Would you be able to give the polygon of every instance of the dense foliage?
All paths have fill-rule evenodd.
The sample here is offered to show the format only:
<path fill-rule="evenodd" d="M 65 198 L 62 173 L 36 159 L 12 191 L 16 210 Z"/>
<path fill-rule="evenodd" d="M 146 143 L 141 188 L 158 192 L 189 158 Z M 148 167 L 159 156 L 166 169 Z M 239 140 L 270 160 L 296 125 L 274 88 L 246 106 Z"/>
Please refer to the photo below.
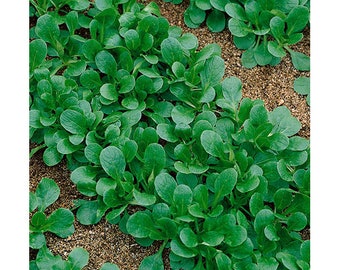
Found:
<path fill-rule="evenodd" d="M 71 179 L 81 194 L 90 198 L 75 200 L 76 217 L 82 225 L 96 224 L 103 218 L 114 224 L 119 224 L 121 230 L 135 237 L 137 242 L 147 247 L 155 241 L 163 241 L 159 252 L 143 260 L 140 269 L 164 269 L 162 255 L 164 248 L 170 248 L 171 269 L 309 269 L 309 240 L 303 240 L 299 232 L 309 226 L 309 141 L 296 135 L 302 126 L 286 107 L 279 107 L 268 113 L 262 100 L 242 98 L 242 82 L 236 77 L 224 78 L 224 62 L 219 45 L 210 44 L 198 51 L 198 39 L 176 27 L 171 27 L 154 3 L 144 6 L 132 0 L 62 1 L 37 1 L 31 0 L 31 18 L 38 18 L 30 30 L 30 141 L 39 145 L 32 152 L 43 149 L 43 161 L 52 167 L 65 158 L 71 171 Z M 48 217 L 42 212 L 58 197 L 55 185 L 49 180 L 44 180 L 37 192 L 31 195 L 31 210 L 38 208 L 38 217 L 31 220 L 36 248 L 44 247 L 43 233 L 48 230 L 62 237 L 72 233 L 71 221 L 61 227 L 49 225 L 53 214 Z M 135 205 L 144 209 L 131 215 L 129 209 Z M 51 256 L 45 247 L 41 252 Z M 45 200 L 45 192 L 53 194 Z"/>
<path fill-rule="evenodd" d="M 286 54 L 289 53 L 294 66 L 298 70 L 309 71 L 310 67 L 309 57 L 302 53 L 294 51 L 289 47 L 301 41 L 303 37 L 303 30 L 309 25 L 310 5 L 310 0 L 291 0 L 287 1 L 275 0 L 190 0 L 190 3 L 184 15 L 184 20 L 187 26 L 193 28 L 198 28 L 204 21 L 211 32 L 219 32 L 227 28 L 233 36 L 233 40 L 236 47 L 244 51 L 241 59 L 242 65 L 248 68 L 267 65 L 277 65 Z M 163 0 L 166 2 L 171 2 L 178 5 L 183 0 Z"/>

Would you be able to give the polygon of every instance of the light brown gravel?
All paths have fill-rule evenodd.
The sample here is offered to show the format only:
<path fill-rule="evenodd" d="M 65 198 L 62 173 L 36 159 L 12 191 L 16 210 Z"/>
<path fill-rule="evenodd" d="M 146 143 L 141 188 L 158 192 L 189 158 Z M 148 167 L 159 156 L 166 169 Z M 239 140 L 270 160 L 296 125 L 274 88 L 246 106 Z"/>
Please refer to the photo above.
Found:
<path fill-rule="evenodd" d="M 299 135 L 309 138 L 310 134 L 310 109 L 306 102 L 304 97 L 294 92 L 293 87 L 294 79 L 302 75 L 309 76 L 309 72 L 300 72 L 294 69 L 289 57 L 285 57 L 279 65 L 274 67 L 256 67 L 252 69 L 247 69 L 241 66 L 240 60 L 241 52 L 233 44 L 230 33 L 226 30 L 220 33 L 210 33 L 206 26 L 196 29 L 190 29 L 185 26 L 183 19 L 183 13 L 190 2 L 186 0 L 180 5 L 174 5 L 170 3 L 165 3 L 161 0 L 155 0 L 161 9 L 162 15 L 168 19 L 171 25 L 176 25 L 182 27 L 184 32 L 191 32 L 198 37 L 201 48 L 210 43 L 218 43 L 222 49 L 222 56 L 225 60 L 226 70 L 226 76 L 238 76 L 243 83 L 243 96 L 255 99 L 263 99 L 268 110 L 272 110 L 281 105 L 287 106 L 295 117 L 303 124 Z M 116 225 L 111 225 L 103 219 L 98 225 L 84 226 L 75 221 L 76 232 L 65 240 L 47 233 L 48 246 L 54 254 L 58 254 L 65 258 L 74 247 L 83 247 L 91 254 L 88 266 L 83 269 L 90 270 L 99 269 L 104 262 L 116 263 L 121 269 L 132 270 L 137 269 L 143 257 L 156 253 L 158 247 L 157 243 L 151 247 L 147 248 L 140 247 L 131 236 L 123 234 Z M 56 181 L 61 190 L 60 198 L 49 211 L 61 207 L 69 208 L 73 206 L 72 201 L 77 198 L 82 198 L 70 180 L 70 174 L 64 162 L 54 167 L 47 167 L 42 160 L 42 153 L 38 152 L 30 161 L 30 190 L 35 190 L 37 183 L 44 177 L 49 177 Z M 310 54 L 310 35 L 308 29 L 303 40 L 293 48 L 303 53 Z M 166 270 L 170 269 L 167 256 L 164 256 Z M 152 1 L 149 0 L 140 1 L 146 4 Z"/>

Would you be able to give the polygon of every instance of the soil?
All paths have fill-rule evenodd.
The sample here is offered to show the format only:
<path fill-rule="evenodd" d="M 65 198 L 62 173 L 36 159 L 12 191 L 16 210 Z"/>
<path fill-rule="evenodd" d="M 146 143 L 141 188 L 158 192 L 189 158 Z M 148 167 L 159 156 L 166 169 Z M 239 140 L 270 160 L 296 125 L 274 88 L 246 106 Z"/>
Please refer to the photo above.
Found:
<path fill-rule="evenodd" d="M 280 64 L 274 67 L 268 66 L 249 69 L 243 68 L 240 61 L 241 53 L 233 44 L 231 34 L 226 30 L 220 33 L 211 33 L 206 26 L 195 29 L 186 28 L 183 19 L 183 14 L 190 1 L 186 0 L 180 5 L 165 3 L 161 0 L 155 0 L 161 10 L 163 16 L 169 20 L 170 24 L 182 27 L 183 32 L 191 32 L 199 38 L 200 49 L 209 43 L 216 43 L 221 46 L 223 59 L 225 59 L 226 71 L 225 76 L 236 76 L 240 78 L 243 84 L 243 96 L 253 99 L 261 99 L 265 102 L 266 108 L 270 110 L 283 105 L 289 108 L 293 116 L 297 117 L 303 126 L 298 135 L 306 138 L 310 138 L 310 108 L 307 104 L 305 97 L 296 93 L 293 88 L 293 81 L 300 76 L 310 76 L 310 72 L 302 72 L 295 70 L 289 57 L 285 57 Z M 106 262 L 116 263 L 123 270 L 136 270 L 144 257 L 154 254 L 159 249 L 159 242 L 147 248 L 139 246 L 132 237 L 121 232 L 117 226 L 110 224 L 103 219 L 98 225 L 85 226 L 75 221 L 75 233 L 66 239 L 62 239 L 47 233 L 46 237 L 48 246 L 54 254 L 59 254 L 65 259 L 74 247 L 83 247 L 89 252 L 90 256 L 89 262 L 85 270 L 100 269 L 101 265 Z M 29 166 L 29 185 L 30 191 L 35 190 L 38 183 L 43 177 L 53 178 L 61 189 L 60 197 L 49 211 L 61 207 L 72 208 L 74 199 L 84 198 L 70 180 L 70 173 L 64 161 L 53 167 L 47 167 L 42 160 L 42 152 L 40 151 L 31 158 Z M 292 49 L 310 55 L 310 33 L 308 28 L 304 33 L 304 39 Z M 170 269 L 169 262 L 165 251 L 164 257 L 165 269 Z M 304 239 L 309 239 L 309 228 L 302 233 Z M 144 0 L 143 3 L 147 4 L 152 0 Z M 34 258 L 32 251 L 30 260 Z"/>

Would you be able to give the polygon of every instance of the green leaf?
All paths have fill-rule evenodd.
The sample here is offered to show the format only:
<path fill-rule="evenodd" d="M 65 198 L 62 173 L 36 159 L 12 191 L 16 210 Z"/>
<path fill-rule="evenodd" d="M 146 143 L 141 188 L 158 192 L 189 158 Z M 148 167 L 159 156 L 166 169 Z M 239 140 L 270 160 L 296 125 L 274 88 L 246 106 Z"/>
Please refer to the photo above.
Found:
<path fill-rule="evenodd" d="M 294 66 L 297 70 L 304 71 L 309 71 L 310 69 L 310 57 L 302 53 L 293 51 L 294 50 L 291 50 L 289 51 L 291 56 L 292 62 Z"/>
<path fill-rule="evenodd" d="M 75 10 L 71 11 L 66 15 L 66 24 L 69 30 L 70 34 L 70 35 L 74 35 L 74 33 L 78 26 L 78 14 Z"/>
<path fill-rule="evenodd" d="M 194 120 L 195 116 L 194 111 L 190 108 L 185 106 L 179 105 L 177 106 L 175 106 L 171 112 L 171 116 L 173 120 L 176 124 L 189 124 Z"/>
<path fill-rule="evenodd" d="M 73 183 L 77 184 L 82 181 L 90 181 L 94 179 L 97 174 L 97 169 L 92 167 L 93 166 L 79 166 L 73 171 L 72 172 L 70 177 Z"/>
<path fill-rule="evenodd" d="M 206 60 L 203 70 L 200 74 L 203 88 L 206 89 L 209 87 L 213 87 L 220 83 L 220 82 L 224 75 L 225 68 L 224 61 L 221 57 L 217 56 L 214 56 Z"/>
<path fill-rule="evenodd" d="M 296 134 L 301 128 L 301 123 L 296 118 L 291 115 L 291 113 L 287 107 L 281 106 L 276 108 L 272 111 L 268 113 L 270 114 L 268 115 L 270 123 L 272 123 L 274 126 L 272 133 L 279 132 L 289 137 Z"/>
<path fill-rule="evenodd" d="M 197 255 L 197 251 L 195 249 L 191 248 L 189 248 L 185 246 L 178 241 L 180 240 L 174 239 L 170 242 L 171 251 L 175 254 L 181 257 L 187 258 L 191 258 L 196 256 Z"/>
<path fill-rule="evenodd" d="M 56 147 L 49 147 L 47 148 L 46 148 L 43 154 L 43 159 L 44 163 L 48 166 L 53 166 L 59 163 L 62 159 L 64 155 L 58 152 L 58 151 Z"/>
<path fill-rule="evenodd" d="M 277 57 L 282 58 L 286 56 L 286 52 L 285 52 L 284 48 L 275 41 L 269 41 L 267 47 L 268 45 L 268 50 L 273 56 Z"/>
<path fill-rule="evenodd" d="M 220 245 L 224 239 L 224 235 L 219 232 L 210 230 L 208 231 L 206 231 L 201 234 L 201 238 L 203 242 L 202 244 L 213 247 L 216 246 Z"/>
<path fill-rule="evenodd" d="M 31 192 L 29 192 L 29 212 L 33 212 L 38 206 L 38 199 L 35 193 Z"/>
<path fill-rule="evenodd" d="M 279 264 L 274 257 L 263 257 L 259 258 L 257 263 L 259 267 L 259 269 L 264 270 L 276 270 L 278 268 Z"/>
<path fill-rule="evenodd" d="M 38 18 L 35 29 L 35 31 L 38 36 L 39 37 L 45 41 L 53 44 L 59 36 L 60 35 L 60 31 L 57 23 L 54 17 L 48 14 L 44 14 Z"/>
<path fill-rule="evenodd" d="M 175 238 L 178 234 L 178 228 L 177 224 L 174 220 L 167 217 L 163 217 L 163 216 L 157 219 L 157 224 L 162 228 L 162 232 L 163 236 L 165 234 L 167 238 Z"/>
<path fill-rule="evenodd" d="M 198 40 L 196 36 L 194 34 L 190 33 L 185 33 L 180 37 L 179 36 L 178 40 L 181 44 L 184 49 L 189 50 L 193 50 L 197 48 L 198 46 Z M 179 63 L 178 61 L 177 63 Z"/>
<path fill-rule="evenodd" d="M 304 6 L 295 6 L 289 13 L 285 21 L 287 25 L 287 33 L 288 35 L 302 31 L 306 26 L 309 21 L 309 14 L 310 12 L 308 8 Z"/>
<path fill-rule="evenodd" d="M 200 9 L 196 6 L 194 5 L 190 5 L 186 10 L 184 14 L 185 23 L 186 23 L 188 27 L 194 28 L 198 27 L 201 23 L 203 23 L 206 17 L 206 15 L 205 11 Z"/>
<path fill-rule="evenodd" d="M 186 214 L 188 205 L 190 205 L 192 201 L 193 197 L 193 194 L 191 190 L 188 186 L 181 184 L 177 186 L 176 186 L 174 190 L 173 197 L 173 201 L 177 209 L 177 215 L 180 216 Z"/>
<path fill-rule="evenodd" d="M 162 124 L 158 124 L 156 129 L 158 134 L 160 138 L 169 142 L 176 142 L 178 139 L 174 132 L 174 127 L 171 125 L 164 123 L 160 123 Z"/>
<path fill-rule="evenodd" d="M 255 45 L 255 41 L 256 37 L 255 34 L 251 33 L 247 33 L 249 34 L 243 37 L 239 37 L 233 36 L 234 45 L 239 49 L 244 50 L 246 50 L 254 46 Z"/>
<path fill-rule="evenodd" d="M 132 202 L 132 204 L 134 204 L 142 206 L 149 206 L 155 204 L 156 201 L 156 197 L 152 194 L 143 193 L 138 191 L 139 190 L 133 189 L 133 196 L 136 202 Z"/>
<path fill-rule="evenodd" d="M 279 44 L 282 42 L 285 34 L 285 23 L 283 19 L 277 16 L 274 16 L 270 21 L 270 26 L 271 32 L 273 36 Z"/>
<path fill-rule="evenodd" d="M 90 39 L 85 41 L 82 47 L 82 51 L 84 55 L 87 59 L 91 61 L 95 61 L 95 56 L 102 50 L 102 46 L 101 45 L 97 40 L 93 39 Z"/>
<path fill-rule="evenodd" d="M 241 59 L 242 65 L 243 66 L 249 69 L 250 69 L 256 66 L 257 64 L 256 60 L 255 60 L 253 48 L 252 50 L 251 48 L 242 53 Z"/>
<path fill-rule="evenodd" d="M 299 231 L 303 230 L 306 226 L 308 221 L 307 218 L 304 213 L 300 212 L 296 212 L 289 216 L 289 217 L 287 221 L 287 229 L 290 230 L 295 231 Z"/>
<path fill-rule="evenodd" d="M 113 84 L 109 83 L 104 83 L 100 88 L 100 93 L 104 98 L 113 102 L 116 102 L 118 99 L 118 93 L 115 86 Z"/>
<path fill-rule="evenodd" d="M 139 104 L 138 99 L 132 96 L 130 96 L 125 98 L 124 98 L 121 103 L 123 107 L 124 107 L 130 110 L 134 110 L 138 108 Z"/>
<path fill-rule="evenodd" d="M 267 239 L 271 241 L 279 241 L 280 239 L 280 238 L 277 233 L 275 226 L 272 224 L 267 225 L 264 229 L 264 233 Z"/>
<path fill-rule="evenodd" d="M 41 39 L 37 39 L 30 42 L 29 47 L 29 66 L 30 72 L 33 72 L 34 69 L 40 66 L 40 64 L 42 64 L 47 55 L 47 46 L 45 42 Z"/>
<path fill-rule="evenodd" d="M 81 224 L 86 225 L 90 225 L 98 223 L 101 219 L 102 217 L 105 213 L 105 211 L 102 211 L 101 207 L 102 207 L 101 203 L 97 200 L 93 201 L 86 201 L 82 200 L 79 204 L 79 208 L 76 215 L 77 219 Z"/>
<path fill-rule="evenodd" d="M 226 155 L 224 152 L 224 145 L 222 139 L 220 135 L 214 131 L 208 130 L 206 130 L 202 132 L 201 137 L 201 142 L 204 149 L 210 155 L 224 159 Z"/>
<path fill-rule="evenodd" d="M 105 50 L 98 52 L 95 57 L 95 62 L 98 68 L 101 72 L 111 76 L 114 78 L 117 72 L 117 63 L 115 59 L 112 55 L 112 54 Z"/>
<path fill-rule="evenodd" d="M 226 13 L 231 17 L 242 21 L 246 21 L 248 20 L 245 12 L 243 7 L 240 5 L 236 3 L 227 3 L 224 8 Z"/>
<path fill-rule="evenodd" d="M 289 145 L 287 149 L 288 150 L 297 151 L 301 151 L 306 150 L 309 146 L 310 143 L 308 139 L 302 137 L 296 136 L 289 138 Z"/>
<path fill-rule="evenodd" d="M 184 57 L 182 47 L 180 43 L 177 39 L 171 37 L 167 37 L 169 38 L 163 40 L 161 44 L 161 53 L 163 58 L 165 62 L 171 66 L 174 62 L 182 62 Z"/>
<path fill-rule="evenodd" d="M 281 151 L 285 150 L 288 146 L 289 144 L 289 140 L 287 136 L 281 133 L 276 133 L 271 136 L 269 136 L 270 144 L 270 149 L 277 151 Z"/>
<path fill-rule="evenodd" d="M 80 77 L 80 83 L 85 87 L 91 89 L 95 88 L 99 88 L 103 84 L 98 73 L 99 72 L 97 72 L 93 70 L 87 70 L 83 72 Z"/>
<path fill-rule="evenodd" d="M 215 198 L 221 199 L 221 198 L 230 194 L 234 188 L 237 182 L 237 175 L 238 177 L 236 170 L 232 168 L 228 168 L 221 172 L 217 177 L 214 184 L 215 194 Z"/>
<path fill-rule="evenodd" d="M 124 156 L 121 150 L 118 148 L 114 146 L 108 146 L 101 151 L 100 156 L 100 163 L 106 173 L 114 179 L 117 180 L 117 179 L 121 179 L 125 170 L 126 164 Z"/>
<path fill-rule="evenodd" d="M 157 252 L 156 254 L 149 256 L 145 257 L 142 261 L 138 269 L 141 270 L 164 270 L 164 266 L 162 258 L 162 254 L 161 252 Z"/>
<path fill-rule="evenodd" d="M 151 143 L 153 144 L 149 144 L 145 150 L 144 157 L 144 166 L 143 171 L 148 177 L 151 173 L 155 176 L 159 174 L 162 169 L 164 168 L 166 161 L 166 155 L 164 150 L 162 146 L 156 143 Z"/>
<path fill-rule="evenodd" d="M 240 246 L 242 243 L 246 241 L 247 237 L 247 230 L 243 227 L 239 225 L 235 225 L 237 226 L 234 226 L 229 229 L 228 230 L 225 236 L 225 240 L 224 240 L 226 244 L 232 247 Z"/>
<path fill-rule="evenodd" d="M 190 228 L 186 227 L 181 230 L 179 236 L 182 242 L 185 246 L 190 248 L 195 247 L 198 245 L 198 239 L 196 234 Z"/>
<path fill-rule="evenodd" d="M 60 194 L 60 190 L 58 186 L 55 182 L 55 181 L 49 178 L 42 178 L 42 179 L 39 183 L 36 189 L 35 195 L 36 195 L 38 203 L 38 209 L 39 211 L 43 211 L 57 200 Z"/>
<path fill-rule="evenodd" d="M 230 258 L 225 254 L 221 252 L 218 252 L 216 256 L 215 255 L 215 259 L 217 266 L 217 270 L 232 270 L 232 263 Z"/>
<path fill-rule="evenodd" d="M 248 20 L 249 21 L 254 25 L 258 25 L 258 22 L 259 14 L 261 11 L 261 7 L 258 1 L 253 1 L 247 1 L 244 5 L 245 10 Z"/>
<path fill-rule="evenodd" d="M 292 270 L 298 270 L 300 269 L 296 263 L 297 259 L 296 257 L 290 254 L 284 252 L 280 252 L 276 254 L 276 257 L 287 269 Z"/>
<path fill-rule="evenodd" d="M 242 83 L 240 79 L 236 77 L 232 76 L 231 77 L 224 79 L 222 83 L 222 93 L 226 103 L 229 106 L 227 107 L 233 111 L 236 111 L 242 98 Z"/>
<path fill-rule="evenodd" d="M 250 211 L 253 216 L 256 216 L 257 213 L 264 208 L 264 199 L 262 194 L 257 192 L 251 196 L 251 197 L 249 201 L 249 205 Z"/>
<path fill-rule="evenodd" d="M 154 226 L 154 223 L 151 218 L 149 214 L 142 212 L 138 212 L 129 217 L 126 226 L 128 233 L 135 237 L 140 238 L 144 238 L 149 236 L 150 232 Z"/>
<path fill-rule="evenodd" d="M 307 104 L 310 104 L 309 100 L 310 96 L 310 79 L 311 78 L 302 76 L 297 78 L 294 81 L 294 90 L 298 93 L 302 95 L 307 95 Z"/>
<path fill-rule="evenodd" d="M 57 149 L 59 153 L 64 154 L 70 154 L 75 152 L 80 149 L 80 147 L 75 145 L 70 142 L 69 138 L 67 138 L 60 140 L 57 144 Z"/>
<path fill-rule="evenodd" d="M 260 180 L 258 176 L 250 176 L 250 177 L 245 179 L 241 182 L 238 183 L 236 187 L 238 191 L 239 191 L 242 193 L 246 193 L 256 189 L 259 185 L 260 184 Z"/>
<path fill-rule="evenodd" d="M 292 193 L 290 189 L 282 188 L 275 192 L 274 196 L 273 196 L 275 207 L 278 210 L 282 210 L 289 206 L 291 203 L 293 199 Z"/>
<path fill-rule="evenodd" d="M 272 59 L 272 55 L 270 53 L 267 48 L 267 45 L 263 42 L 259 46 L 258 45 L 254 51 L 254 57 L 256 61 L 260 66 L 264 66 L 271 63 Z"/>
<path fill-rule="evenodd" d="M 65 71 L 64 75 L 71 76 L 75 76 L 73 77 L 79 76 L 86 70 L 86 66 L 87 66 L 86 62 L 83 60 L 82 60 L 72 63 L 69 64 L 67 69 Z"/>
<path fill-rule="evenodd" d="M 48 231 L 49 231 L 56 234 L 56 235 L 60 237 L 65 238 L 71 235 L 74 231 L 74 225 L 73 227 L 74 218 L 73 213 L 68 209 L 62 208 L 55 210 L 48 218 L 47 222 L 48 226 Z"/>
<path fill-rule="evenodd" d="M 126 128 L 129 127 L 133 126 L 139 122 L 142 116 L 142 114 L 140 110 L 138 109 L 130 111 L 128 111 L 124 112 L 121 117 L 121 120 L 122 126 Z"/>
<path fill-rule="evenodd" d="M 50 250 L 48 249 L 46 245 L 44 245 L 38 252 L 37 256 L 35 261 L 38 269 L 50 269 L 61 261 L 62 261 L 61 257 L 59 256 L 54 256 Z"/>
<path fill-rule="evenodd" d="M 61 113 L 60 118 L 60 122 L 63 127 L 64 128 L 69 132 L 73 134 L 85 134 L 87 129 L 86 125 L 87 121 L 84 115 L 77 111 L 69 109 L 67 109 Z"/>
<path fill-rule="evenodd" d="M 166 202 L 170 204 L 172 203 L 174 191 L 177 185 L 176 181 L 175 180 L 172 176 L 167 173 L 162 173 L 158 175 L 157 175 L 155 179 L 154 186 L 155 184 L 155 189 L 158 195 Z"/>
<path fill-rule="evenodd" d="M 122 147 L 122 151 L 125 157 L 126 161 L 128 163 L 132 161 L 136 155 L 137 154 L 138 146 L 136 142 L 132 140 L 127 140 Z"/>
<path fill-rule="evenodd" d="M 79 0 L 75 1 L 73 0 L 69 2 L 69 6 L 74 10 L 75 10 L 79 11 L 84 10 L 88 8 L 90 4 L 90 1 L 86 0 Z"/>
<path fill-rule="evenodd" d="M 226 25 L 226 20 L 224 12 L 214 9 L 208 16 L 206 20 L 206 24 L 211 32 L 219 32 L 223 31 Z"/>
<path fill-rule="evenodd" d="M 262 124 L 267 122 L 268 120 L 268 112 L 264 106 L 262 105 L 255 105 L 250 111 L 250 122 L 255 126 L 259 126 Z"/>
<path fill-rule="evenodd" d="M 112 6 L 112 2 L 109 0 L 96 0 L 95 3 L 95 7 L 101 11 L 105 10 L 105 9 L 113 7 Z"/>
<path fill-rule="evenodd" d="M 232 35 L 239 37 L 243 37 L 247 36 L 250 31 L 251 31 L 247 25 L 242 21 L 235 18 L 230 18 L 228 22 L 228 27 Z"/>
<path fill-rule="evenodd" d="M 33 249 L 39 249 L 46 245 L 46 240 L 44 234 L 41 232 L 37 232 L 31 233 L 30 231 L 29 238 L 29 247 Z"/>
<path fill-rule="evenodd" d="M 295 152 L 297 151 L 295 151 L 286 150 L 282 152 L 282 157 L 285 161 L 286 165 L 291 166 L 299 166 L 304 164 L 308 159 L 308 155 L 307 151 Z"/>
<path fill-rule="evenodd" d="M 304 261 L 309 262 L 310 262 L 310 240 L 307 240 L 305 241 L 301 244 L 300 251 L 301 256 Z"/>
<path fill-rule="evenodd" d="M 81 269 L 87 265 L 89 260 L 89 254 L 84 248 L 76 247 L 78 248 L 74 248 L 70 253 L 68 257 L 68 261 L 71 263 L 72 267 L 72 269 L 76 270 L 80 270 Z"/>
<path fill-rule="evenodd" d="M 92 163 L 96 164 L 94 165 L 99 165 L 100 163 L 100 158 L 99 160 L 100 153 L 103 149 L 99 144 L 95 143 L 90 143 L 85 147 L 84 152 L 85 157 Z"/>
<path fill-rule="evenodd" d="M 107 221 L 112 224 L 116 224 L 117 222 L 117 218 L 121 216 L 120 215 L 124 212 L 128 205 L 125 205 L 121 207 L 120 208 L 114 209 L 108 213 L 107 212 L 106 219 Z"/>
<path fill-rule="evenodd" d="M 265 227 L 273 222 L 275 218 L 274 214 L 271 210 L 267 209 L 262 209 L 256 214 L 254 222 L 254 226 L 255 232 L 259 234 L 263 232 Z"/>
<path fill-rule="evenodd" d="M 226 2 L 225 0 L 210 0 L 210 2 L 213 8 L 218 10 L 220 11 L 224 11 L 224 9 Z"/>
<path fill-rule="evenodd" d="M 152 36 L 156 35 L 159 30 L 159 23 L 158 18 L 152 15 L 148 16 L 147 16 L 140 20 L 138 24 L 137 31 L 142 32 L 150 33 Z"/>
<path fill-rule="evenodd" d="M 202 0 L 195 0 L 195 3 L 198 8 L 202 10 L 210 10 L 212 7 L 210 1 Z"/>
<path fill-rule="evenodd" d="M 40 231 L 46 231 L 46 226 L 47 220 L 46 215 L 42 212 L 38 211 L 33 215 L 31 219 L 30 226 L 31 230 L 33 227 L 33 231 L 39 232 Z"/>

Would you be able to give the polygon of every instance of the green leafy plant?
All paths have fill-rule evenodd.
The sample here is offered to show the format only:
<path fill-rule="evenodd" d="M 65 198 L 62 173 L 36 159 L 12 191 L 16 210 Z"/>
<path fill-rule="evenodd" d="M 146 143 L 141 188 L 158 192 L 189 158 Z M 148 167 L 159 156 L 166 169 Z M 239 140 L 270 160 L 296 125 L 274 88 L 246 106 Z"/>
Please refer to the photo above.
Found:
<path fill-rule="evenodd" d="M 309 71 L 310 67 L 310 61 L 308 56 L 299 52 L 293 51 L 290 47 L 303 39 L 303 31 L 307 26 L 309 22 L 309 1 L 304 0 L 288 1 L 265 0 L 261 1 L 249 0 L 245 1 L 215 0 L 206 1 L 198 0 L 192 0 L 184 15 L 184 20 L 187 26 L 193 28 L 198 28 L 204 21 L 211 32 L 219 32 L 227 28 L 233 36 L 233 40 L 236 47 L 244 51 L 241 60 L 243 67 L 252 68 L 258 65 L 262 66 L 267 65 L 277 65 L 288 51 L 292 60 L 294 67 L 298 70 Z M 177 5 L 183 1 L 170 1 L 168 0 L 164 2 L 172 2 Z"/>
<path fill-rule="evenodd" d="M 88 264 L 89 256 L 88 252 L 82 248 L 74 248 L 68 256 L 67 260 L 63 260 L 60 255 L 54 256 L 52 252 L 45 246 L 40 248 L 36 259 L 30 262 L 30 270 L 49 269 L 75 269 L 79 270 L 84 268 Z"/>
<path fill-rule="evenodd" d="M 47 178 L 43 178 L 38 185 L 35 192 L 30 192 L 29 207 L 32 214 L 30 225 L 30 247 L 34 249 L 39 249 L 43 247 L 46 243 L 44 232 L 48 231 L 53 233 L 60 237 L 65 238 L 73 234 L 74 230 L 74 224 L 73 226 L 74 218 L 73 213 L 68 209 L 63 208 L 59 208 L 53 212 L 48 216 L 44 213 L 47 207 L 54 203 L 58 199 L 60 192 L 60 190 L 56 183 L 51 179 Z"/>
<path fill-rule="evenodd" d="M 63 260 L 60 255 L 54 255 L 45 245 L 39 249 L 37 256 L 35 260 L 30 261 L 29 268 L 31 270 L 59 269 L 62 270 L 80 270 L 84 268 L 88 264 L 89 258 L 89 253 L 85 249 L 78 247 L 73 249 L 69 254 L 66 260 Z M 108 263 L 104 263 L 99 270 L 119 270 L 118 266 L 114 264 Z"/>
<path fill-rule="evenodd" d="M 170 264 L 173 269 L 277 269 L 285 267 L 289 269 L 309 269 L 309 241 L 302 239 L 300 232 L 309 226 L 309 141 L 296 135 L 302 126 L 286 107 L 279 107 L 268 113 L 262 100 L 242 99 L 242 82 L 236 77 L 224 78 L 225 68 L 219 45 L 209 44 L 200 50 L 195 35 L 183 33 L 179 27 L 171 27 L 154 3 L 144 6 L 134 1 L 98 1 L 80 1 L 77 5 L 69 3 L 70 12 L 63 14 L 48 11 L 40 15 L 30 33 L 30 140 L 38 145 L 30 154 L 43 149 L 43 160 L 49 166 L 54 166 L 65 158 L 71 171 L 71 180 L 85 198 L 74 200 L 77 221 L 85 225 L 96 224 L 104 217 L 109 223 L 118 224 L 123 232 L 133 235 L 140 245 L 149 246 L 155 241 L 162 241 L 159 252 L 142 260 L 140 269 L 164 269 L 162 254 L 165 248 L 170 248 Z M 33 234 L 31 244 L 36 248 L 44 248 L 43 232 L 50 231 L 66 237 L 60 225 L 50 226 L 51 214 L 48 218 L 43 212 L 59 195 L 59 191 L 50 180 L 44 180 L 38 192 L 31 194 L 30 210 L 38 209 L 31 224 Z M 50 254 L 45 247 L 40 255 L 53 264 L 69 264 Z M 133 214 L 128 210 L 137 205 L 139 211 Z"/>
<path fill-rule="evenodd" d="M 127 232 L 137 238 L 140 243 L 149 244 L 156 240 L 164 241 L 159 253 L 145 259 L 145 263 L 153 261 L 159 265 L 154 269 L 163 269 L 159 254 L 166 245 L 171 248 L 170 261 L 173 269 L 234 269 L 242 269 L 250 263 L 254 269 L 270 268 L 275 270 L 281 264 L 286 266 L 291 263 L 308 269 L 309 257 L 299 253 L 310 242 L 302 240 L 298 232 L 302 230 L 308 225 L 309 215 L 309 193 L 308 140 L 295 135 L 301 127 L 298 121 L 292 117 L 286 107 L 280 107 L 269 113 L 260 100 L 241 99 L 241 85 L 238 79 L 231 77 L 222 82 L 222 93 L 216 104 L 223 109 L 218 120 L 209 115 L 208 119 L 213 120 L 213 124 L 203 119 L 194 123 L 192 128 L 205 124 L 197 140 L 187 142 L 193 154 L 195 150 L 201 147 L 200 163 L 204 170 L 192 172 L 189 164 L 199 156 L 188 158 L 182 161 L 178 161 L 179 154 L 174 160 L 174 167 L 170 173 L 176 173 L 176 178 L 165 172 L 158 174 L 154 183 L 158 203 L 147 207 L 145 211 L 136 213 L 129 217 L 125 225 Z"/>
<path fill-rule="evenodd" d="M 74 218 L 73 214 L 69 209 L 59 208 L 46 217 L 44 211 L 58 199 L 60 192 L 58 185 L 51 178 L 42 178 L 37 187 L 35 192 L 30 192 L 29 197 L 29 207 L 32 214 L 30 224 L 29 247 L 33 249 L 39 249 L 35 259 L 30 261 L 29 268 L 30 270 L 39 269 L 43 270 L 48 269 L 61 269 L 65 270 L 69 269 L 80 270 L 88 264 L 89 256 L 88 252 L 85 249 L 78 247 L 72 250 L 68 256 L 67 260 L 63 260 L 60 255 L 54 256 L 50 250 L 48 249 L 44 233 L 48 231 L 53 233 L 60 237 L 65 238 L 73 234 L 74 230 Z M 101 268 L 101 270 L 118 270 L 117 266 L 106 262 Z"/>

